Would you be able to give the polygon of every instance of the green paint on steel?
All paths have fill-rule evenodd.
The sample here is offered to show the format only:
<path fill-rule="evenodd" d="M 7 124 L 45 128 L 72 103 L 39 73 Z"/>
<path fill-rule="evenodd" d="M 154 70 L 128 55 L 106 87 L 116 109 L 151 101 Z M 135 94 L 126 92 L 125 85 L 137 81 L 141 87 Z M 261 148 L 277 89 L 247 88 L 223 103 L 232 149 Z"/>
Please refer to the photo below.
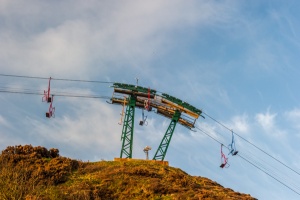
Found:
<path fill-rule="evenodd" d="M 187 109 L 200 115 L 203 112 L 199 109 L 198 109 L 195 107 L 189 104 L 188 103 L 181 100 L 177 98 L 172 96 L 165 93 L 162 93 L 162 97 L 172 102 L 182 106 Z"/>
<path fill-rule="evenodd" d="M 188 103 L 181 100 L 177 98 L 172 96 L 165 93 L 160 94 L 162 95 L 158 95 L 172 102 L 182 106 L 187 109 L 200 115 L 201 115 L 202 111 L 193 106 Z M 148 93 L 148 88 L 143 87 L 139 86 L 137 86 L 129 84 L 118 83 L 114 83 L 113 86 L 114 88 L 118 88 L 133 91 L 145 93 Z M 155 95 L 156 95 L 157 91 L 156 90 L 150 89 L 150 94 Z"/>
<path fill-rule="evenodd" d="M 169 126 L 158 148 L 154 156 L 153 160 L 159 160 L 163 161 L 166 155 L 171 139 L 177 123 L 180 117 L 181 113 L 177 110 L 176 110 L 172 118 Z"/>
<path fill-rule="evenodd" d="M 126 156 L 123 158 L 132 158 L 132 152 L 133 140 L 134 122 L 134 118 L 136 101 L 136 97 L 132 96 L 129 97 L 129 102 L 126 108 L 125 116 L 123 126 L 121 139 L 122 141 L 122 147 L 120 155 L 120 159 L 121 158 L 124 156 L 122 155 Z"/>
<path fill-rule="evenodd" d="M 134 129 L 134 118 L 135 108 L 137 100 L 137 96 L 139 96 L 139 93 L 149 94 L 149 89 L 145 87 L 138 86 L 129 84 L 118 83 L 114 83 L 112 87 L 120 89 L 130 91 L 123 93 L 130 94 L 128 103 L 126 109 L 123 126 L 121 139 L 122 141 L 122 148 L 120 158 L 124 157 L 127 158 L 132 158 L 133 133 Z M 154 156 L 153 160 L 164 160 L 174 131 L 177 123 L 179 121 L 182 111 L 176 110 L 172 118 L 169 126 Z M 156 90 L 150 89 L 150 94 L 155 95 L 167 100 L 193 112 L 201 116 L 202 111 L 193 106 L 188 103 L 181 100 L 165 93 L 160 93 L 160 91 L 158 95 Z M 115 98 L 115 100 L 119 101 L 123 100 L 119 98 Z M 163 115 L 167 117 L 169 116 Z"/>
<path fill-rule="evenodd" d="M 117 88 L 129 90 L 138 92 L 147 93 L 148 93 L 148 88 L 143 87 L 139 86 L 132 85 L 130 84 L 114 83 L 113 86 L 115 88 Z M 154 94 L 156 94 L 156 90 L 150 89 L 150 94 L 156 95 Z"/>

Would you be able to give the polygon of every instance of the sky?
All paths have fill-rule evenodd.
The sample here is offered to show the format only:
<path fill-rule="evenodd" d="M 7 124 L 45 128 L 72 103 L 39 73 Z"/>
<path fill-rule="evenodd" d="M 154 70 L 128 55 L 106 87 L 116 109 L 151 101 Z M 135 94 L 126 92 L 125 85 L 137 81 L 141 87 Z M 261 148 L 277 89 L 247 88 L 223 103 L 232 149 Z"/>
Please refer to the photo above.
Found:
<path fill-rule="evenodd" d="M 0 0 L 0 74 L 9 75 L 65 79 L 88 80 L 134 84 L 164 92 L 183 100 L 200 109 L 209 116 L 199 118 L 195 125 L 199 129 L 191 131 L 180 125 L 176 126 L 165 160 L 169 161 L 170 166 L 180 168 L 191 175 L 210 178 L 223 186 L 259 199 L 299 199 L 300 195 L 300 124 L 300 95 L 299 91 L 300 77 L 300 16 L 299 12 L 300 2 L 296 0 L 210 0 L 198 0 L 124 1 L 92 0 L 84 1 L 74 0 L 70 1 L 22 0 L 16 1 Z M 42 79 L 0 76 L 0 150 L 9 146 L 29 144 L 49 148 L 58 148 L 62 156 L 85 161 L 112 160 L 120 155 L 122 126 L 118 125 L 122 106 L 108 104 L 105 99 L 91 99 L 54 96 L 55 118 L 48 119 L 44 116 L 50 105 L 42 101 L 42 95 L 15 94 L 2 91 L 25 91 L 42 93 L 48 86 L 48 79 Z M 148 145 L 152 147 L 148 157 L 153 156 L 171 120 L 151 112 L 147 113 L 148 126 L 138 126 L 143 112 L 136 108 L 133 147 L 133 158 L 145 159 L 143 148 Z M 51 94 L 75 94 L 111 97 L 113 92 L 112 83 L 93 83 L 51 80 Z M 234 130 L 236 147 L 239 152 L 237 156 L 228 155 L 227 145 L 231 143 L 232 135 L 230 129 Z M 220 143 L 224 144 L 223 151 L 228 158 L 229 168 L 220 169 Z"/>

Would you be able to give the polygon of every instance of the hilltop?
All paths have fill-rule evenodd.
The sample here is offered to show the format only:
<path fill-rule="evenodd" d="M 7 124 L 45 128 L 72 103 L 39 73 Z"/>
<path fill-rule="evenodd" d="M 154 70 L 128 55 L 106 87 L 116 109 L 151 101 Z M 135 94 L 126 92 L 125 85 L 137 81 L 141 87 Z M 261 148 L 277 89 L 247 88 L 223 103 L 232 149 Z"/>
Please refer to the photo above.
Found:
<path fill-rule="evenodd" d="M 47 149 L 43 147 L 33 147 L 29 145 L 22 146 L 20 145 L 7 147 L 0 156 L 0 199 L 24 199 L 33 200 L 38 199 L 49 200 L 60 199 L 64 200 L 73 199 L 106 199 L 179 199 L 198 199 L 205 199 L 207 200 L 218 199 L 251 200 L 256 199 L 247 194 L 243 194 L 224 187 L 215 182 L 203 177 L 189 175 L 180 169 L 146 161 L 133 161 L 129 162 L 111 161 L 89 162 L 83 162 L 60 156 L 58 149 Z"/>

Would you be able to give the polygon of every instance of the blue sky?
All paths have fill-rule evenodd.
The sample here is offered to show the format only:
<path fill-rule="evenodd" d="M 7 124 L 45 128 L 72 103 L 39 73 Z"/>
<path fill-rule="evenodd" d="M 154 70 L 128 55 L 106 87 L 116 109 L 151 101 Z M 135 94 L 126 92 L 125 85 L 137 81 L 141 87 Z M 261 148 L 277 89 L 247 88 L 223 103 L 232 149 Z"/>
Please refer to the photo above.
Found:
<path fill-rule="evenodd" d="M 199 131 L 192 132 L 181 126 L 177 126 L 166 157 L 171 166 L 180 168 L 192 175 L 208 177 L 224 186 L 243 193 L 248 193 L 259 199 L 299 199 L 300 188 L 299 133 L 300 106 L 299 79 L 300 46 L 299 1 L 294 0 L 282 1 L 276 0 L 254 1 L 223 0 L 208 1 L 204 0 L 193 1 L 171 0 L 144 2 L 138 1 L 38 1 L 34 0 L 20 1 L 0 0 L 0 73 L 29 76 L 108 81 L 135 84 L 138 76 L 140 85 L 165 92 L 188 102 L 206 113 L 299 173 L 298 174 L 285 167 L 236 135 L 236 145 L 241 155 L 295 191 L 294 192 L 239 157 L 229 157 L 230 168 L 220 170 L 220 144 Z M 28 144 L 59 148 L 61 155 L 86 161 L 111 160 L 120 154 L 121 143 L 120 139 L 122 127 L 118 125 L 121 110 L 120 106 L 107 104 L 104 99 L 92 99 L 55 97 L 56 117 L 49 120 L 44 117 L 48 108 L 47 104 L 41 101 L 42 96 L 1 93 L 0 122 L 0 149 L 11 145 Z M 139 127 L 138 122 L 141 117 L 141 110 L 137 109 L 133 153 L 135 158 L 145 158 L 143 148 L 147 145 L 151 146 L 150 157 L 153 156 L 169 124 L 169 120 L 152 113 L 148 113 L 148 126 Z M 97 84 L 77 82 L 52 81 L 52 93 L 112 96 L 112 89 L 109 84 Z M 41 92 L 47 88 L 47 80 L 6 77 L 0 76 L 0 89 L 14 89 Z M 226 146 L 231 140 L 231 132 L 206 116 L 206 119 L 199 118 L 196 125 Z"/>

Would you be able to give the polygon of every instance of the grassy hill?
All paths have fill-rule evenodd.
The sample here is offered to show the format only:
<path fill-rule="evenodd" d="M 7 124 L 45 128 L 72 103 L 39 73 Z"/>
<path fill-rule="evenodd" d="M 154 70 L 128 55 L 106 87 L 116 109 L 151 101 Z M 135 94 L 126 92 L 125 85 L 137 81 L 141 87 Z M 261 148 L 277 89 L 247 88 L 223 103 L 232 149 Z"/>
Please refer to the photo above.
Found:
<path fill-rule="evenodd" d="M 33 147 L 30 145 L 21 146 L 7 147 L 0 156 L 0 199 L 22 199 L 33 200 L 38 199 L 49 200 L 60 199 L 58 200 L 71 199 L 97 200 L 118 199 L 178 199 L 176 200 L 197 199 L 224 199 L 249 200 L 254 198 L 249 195 L 239 193 L 224 187 L 206 178 L 191 176 L 180 169 L 146 161 L 138 161 L 122 162 L 118 161 L 83 162 L 60 156 L 58 149 L 52 149 L 48 150 L 43 147 Z"/>

